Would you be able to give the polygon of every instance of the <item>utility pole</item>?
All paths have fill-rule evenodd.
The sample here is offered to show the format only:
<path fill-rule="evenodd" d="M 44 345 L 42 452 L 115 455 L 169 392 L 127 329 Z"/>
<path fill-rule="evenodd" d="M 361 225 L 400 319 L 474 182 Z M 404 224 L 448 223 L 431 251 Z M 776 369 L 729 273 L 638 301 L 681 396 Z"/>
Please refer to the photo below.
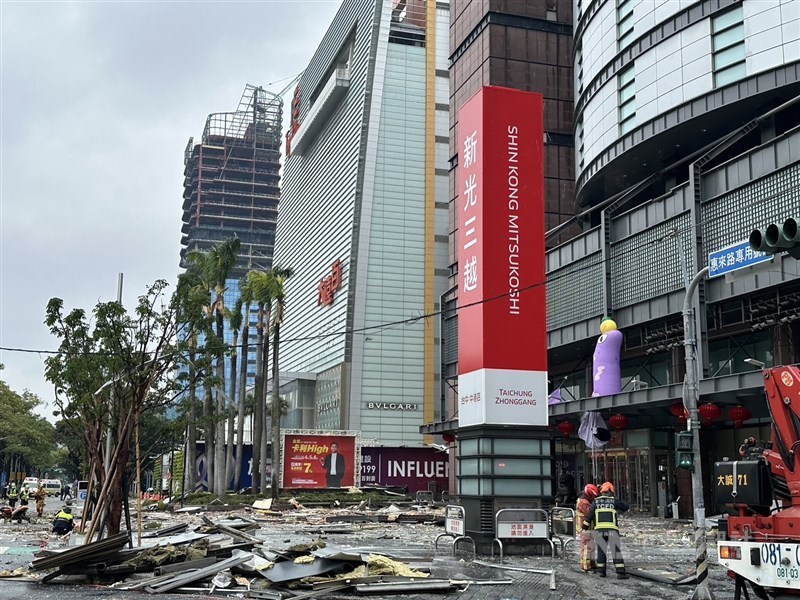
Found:
<path fill-rule="evenodd" d="M 699 381 L 696 358 L 696 334 L 691 306 L 694 293 L 699 284 L 708 274 L 710 268 L 706 267 L 697 273 L 687 288 L 683 307 L 684 344 L 686 372 L 683 391 L 684 405 L 689 414 L 688 425 L 692 432 L 693 463 L 692 486 L 694 510 L 696 578 L 697 586 L 691 597 L 692 600 L 713 600 L 714 596 L 708 587 L 708 565 L 703 484 L 703 472 L 700 448 L 698 400 L 699 392 Z"/>
<path fill-rule="evenodd" d="M 109 394 L 110 402 L 110 408 L 108 418 L 108 425 L 106 438 L 104 464 L 106 477 L 108 477 L 110 466 L 112 439 L 112 433 L 113 419 L 111 411 L 111 407 L 113 406 L 113 386 Z M 118 273 L 118 280 L 117 301 L 120 305 L 122 301 L 123 273 Z"/>

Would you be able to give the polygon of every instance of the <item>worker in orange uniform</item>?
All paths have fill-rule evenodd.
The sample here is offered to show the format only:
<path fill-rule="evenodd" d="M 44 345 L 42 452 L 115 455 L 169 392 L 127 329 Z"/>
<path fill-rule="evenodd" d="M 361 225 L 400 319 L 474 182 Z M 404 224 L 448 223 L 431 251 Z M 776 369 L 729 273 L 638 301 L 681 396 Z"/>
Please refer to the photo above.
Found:
<path fill-rule="evenodd" d="M 31 497 L 35 498 L 36 502 L 37 517 L 42 517 L 43 515 L 47 493 L 43 483 L 40 482 L 39 487 L 36 491 L 31 494 Z"/>
<path fill-rule="evenodd" d="M 604 482 L 600 488 L 600 495 L 592 501 L 586 518 L 583 523 L 585 528 L 591 526 L 594 531 L 597 553 L 596 571 L 600 577 L 605 577 L 607 556 L 611 554 L 618 579 L 626 579 L 630 576 L 626 572 L 623 557 L 621 552 L 619 530 L 617 519 L 617 513 L 629 510 L 628 504 L 615 498 L 615 489 L 612 483 Z"/>
<path fill-rule="evenodd" d="M 599 495 L 599 491 L 596 485 L 592 484 L 587 484 L 579 495 L 576 504 L 575 523 L 576 531 L 579 535 L 580 545 L 580 566 L 582 571 L 587 572 L 594 572 L 596 568 L 594 555 L 595 553 L 595 545 L 590 528 L 583 526 L 586 520 L 590 509 L 591 502 Z"/>

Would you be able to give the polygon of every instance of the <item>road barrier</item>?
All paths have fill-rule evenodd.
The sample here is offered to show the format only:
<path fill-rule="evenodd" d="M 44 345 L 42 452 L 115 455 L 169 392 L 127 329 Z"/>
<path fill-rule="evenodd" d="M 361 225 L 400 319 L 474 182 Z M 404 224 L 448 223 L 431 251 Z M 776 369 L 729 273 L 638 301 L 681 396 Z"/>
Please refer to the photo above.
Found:
<path fill-rule="evenodd" d="M 502 540 L 546 541 L 551 547 L 551 557 L 555 558 L 556 552 L 550 525 L 550 515 L 543 509 L 500 509 L 495 516 L 495 528 L 496 536 L 492 542 L 492 557 L 494 557 L 494 544 L 498 544 L 501 564 L 503 560 L 504 547 Z"/>
<path fill-rule="evenodd" d="M 434 547 L 438 551 L 438 543 L 441 538 L 446 537 L 454 538 L 452 552 L 455 557 L 458 544 L 463 541 L 471 543 L 473 553 L 473 557 L 477 554 L 476 549 L 475 541 L 471 538 L 465 535 L 465 510 L 462 506 L 452 505 L 448 505 L 445 510 L 445 532 L 439 535 L 435 538 Z"/>
<path fill-rule="evenodd" d="M 564 559 L 566 548 L 569 544 L 575 542 L 576 531 L 575 520 L 576 513 L 574 509 L 566 507 L 553 507 L 550 512 L 551 528 L 554 537 L 559 541 L 561 549 L 561 557 Z"/>

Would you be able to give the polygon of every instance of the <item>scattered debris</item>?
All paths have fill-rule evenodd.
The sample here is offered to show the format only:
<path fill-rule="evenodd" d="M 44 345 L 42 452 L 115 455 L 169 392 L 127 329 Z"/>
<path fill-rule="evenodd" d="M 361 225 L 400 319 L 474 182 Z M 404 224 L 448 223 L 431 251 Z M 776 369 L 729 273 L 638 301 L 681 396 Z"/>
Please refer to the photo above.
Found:
<path fill-rule="evenodd" d="M 508 586 L 521 581 L 533 581 L 540 591 L 554 590 L 558 571 L 558 593 L 570 598 L 577 585 L 601 585 L 599 581 L 580 573 L 574 560 L 516 557 L 510 564 L 453 559 L 448 552 L 436 552 L 433 543 L 443 519 L 443 507 L 394 499 L 387 508 L 372 508 L 368 501 L 337 507 L 329 500 L 322 506 L 305 507 L 297 501 L 277 514 L 271 501 L 257 501 L 251 506 L 231 505 L 227 511 L 207 512 L 197 507 L 149 516 L 150 527 L 142 537 L 141 546 L 127 549 L 128 535 L 124 534 L 89 544 L 64 547 L 69 541 L 74 544 L 79 536 L 60 538 L 31 528 L 34 544 L 44 546 L 29 568 L 45 583 L 63 576 L 82 575 L 90 583 L 157 594 L 180 592 L 246 598 L 308 600 L 329 594 L 397 596 L 463 592 L 473 586 Z M 628 566 L 630 573 L 639 577 L 624 583 L 630 594 L 616 597 L 633 598 L 656 597 L 639 594 L 634 586 L 655 586 L 662 600 L 672 599 L 676 585 L 691 582 L 692 575 L 682 575 L 682 565 L 663 560 L 665 556 L 686 554 L 686 567 L 691 565 L 691 523 L 626 517 L 623 526 L 623 551 L 641 564 Z M 0 571 L 0 577 L 21 581 L 30 571 L 13 567 Z M 330 545 L 327 537 L 335 534 L 338 546 Z M 628 551 L 627 544 L 647 550 Z M 473 588 L 469 597 L 483 597 Z M 496 597 L 508 597 L 510 588 Z M 14 532 L 22 531 L 15 523 Z"/>
<path fill-rule="evenodd" d="M 273 499 L 269 498 L 270 499 L 266 499 L 256 500 L 252 505 L 254 509 L 267 511 L 271 511 Z"/>
<path fill-rule="evenodd" d="M 23 566 L 12 571 L 7 569 L 0 570 L 0 577 L 5 578 L 18 577 L 22 577 L 27 575 L 27 571 Z"/>

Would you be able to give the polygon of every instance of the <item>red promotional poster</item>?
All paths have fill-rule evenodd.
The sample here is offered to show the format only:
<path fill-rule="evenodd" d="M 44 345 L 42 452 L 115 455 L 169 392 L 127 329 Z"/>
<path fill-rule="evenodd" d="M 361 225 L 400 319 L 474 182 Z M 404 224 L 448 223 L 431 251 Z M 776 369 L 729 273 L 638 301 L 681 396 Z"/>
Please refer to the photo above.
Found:
<path fill-rule="evenodd" d="M 283 488 L 329 488 L 350 487 L 354 485 L 356 464 L 356 435 L 300 434 L 287 433 L 284 437 L 283 466 Z"/>
<path fill-rule="evenodd" d="M 488 423 L 547 425 L 547 354 L 545 261 L 543 105 L 542 95 L 486 85 L 459 109 L 457 140 L 459 155 L 457 183 L 459 193 L 457 208 L 459 279 L 458 347 L 459 351 L 459 422 L 461 426 Z"/>

